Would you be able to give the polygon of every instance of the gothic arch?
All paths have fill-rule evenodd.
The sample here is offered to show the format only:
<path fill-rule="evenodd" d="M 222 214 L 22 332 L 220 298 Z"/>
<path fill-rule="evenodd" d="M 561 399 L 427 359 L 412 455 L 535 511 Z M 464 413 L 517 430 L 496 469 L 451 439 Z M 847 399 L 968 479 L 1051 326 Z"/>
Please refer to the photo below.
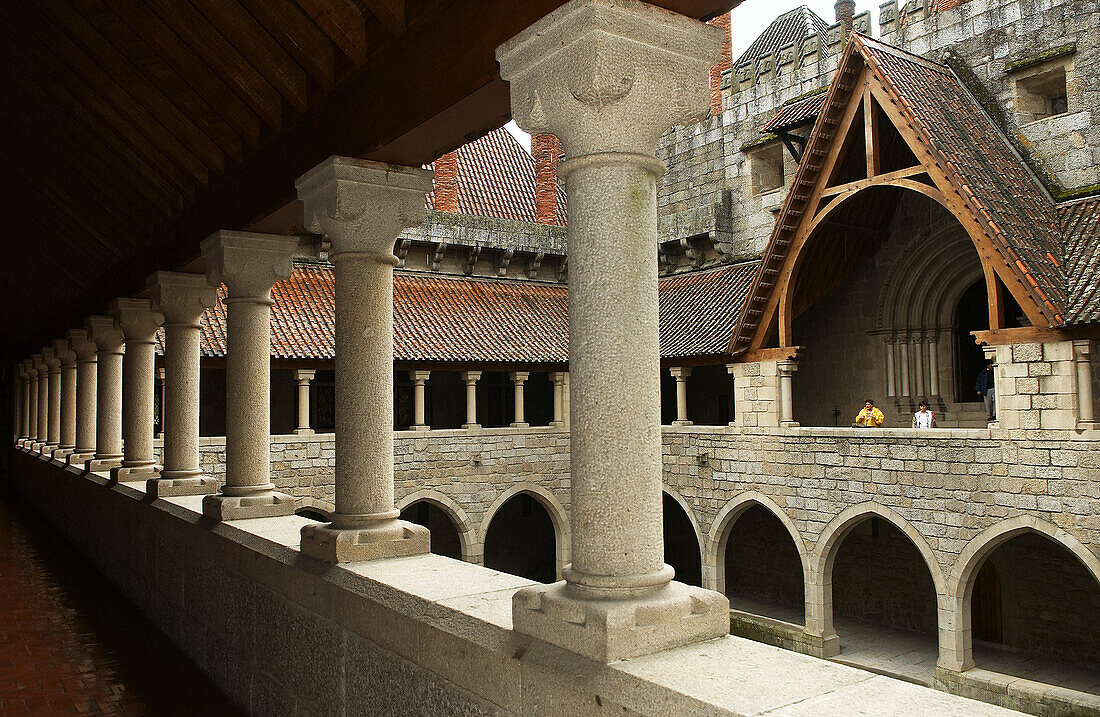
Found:
<path fill-rule="evenodd" d="M 463 561 L 470 561 L 476 552 L 474 548 L 478 543 L 478 538 L 468 516 L 459 504 L 449 497 L 437 490 L 431 489 L 422 489 L 406 496 L 397 502 L 397 509 L 401 511 L 413 504 L 419 502 L 427 502 L 433 504 L 446 514 L 456 529 L 460 541 Z"/>
<path fill-rule="evenodd" d="M 526 493 L 532 496 L 548 513 L 554 525 L 555 531 L 555 561 L 559 577 L 563 567 L 569 563 L 571 531 L 567 513 L 562 505 L 550 491 L 532 482 L 523 482 L 510 487 L 499 496 L 486 511 L 478 532 L 479 542 L 483 547 L 493 517 L 506 502 L 520 493 Z"/>
<path fill-rule="evenodd" d="M 731 528 L 746 510 L 755 506 L 760 506 L 777 518 L 791 536 L 803 567 L 804 581 L 808 583 L 811 561 L 811 556 L 806 548 L 804 540 L 791 519 L 777 503 L 766 495 L 758 491 L 748 491 L 737 496 L 726 503 L 720 511 L 712 525 L 707 541 L 708 551 L 706 564 L 712 577 L 710 588 L 725 593 L 725 563 L 724 559 Z"/>

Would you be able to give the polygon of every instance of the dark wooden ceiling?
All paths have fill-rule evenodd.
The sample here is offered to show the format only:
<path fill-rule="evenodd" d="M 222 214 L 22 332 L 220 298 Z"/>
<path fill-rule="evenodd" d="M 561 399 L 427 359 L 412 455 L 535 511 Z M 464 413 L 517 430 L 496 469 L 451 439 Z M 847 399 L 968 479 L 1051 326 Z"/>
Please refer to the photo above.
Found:
<path fill-rule="evenodd" d="M 141 291 L 146 276 L 158 269 L 197 269 L 198 242 L 216 230 L 252 227 L 293 230 L 294 179 L 333 153 L 417 166 L 509 120 L 508 86 L 499 77 L 494 48 L 562 3 L 555 0 L 22 0 L 0 3 L 5 40 L 0 47 L 0 79 L 3 83 L 3 206 L 8 232 L 0 247 L 0 343 L 13 358 L 58 336 L 117 297 Z M 739 0 L 666 0 L 655 3 L 692 17 L 709 18 L 738 4 Z"/>

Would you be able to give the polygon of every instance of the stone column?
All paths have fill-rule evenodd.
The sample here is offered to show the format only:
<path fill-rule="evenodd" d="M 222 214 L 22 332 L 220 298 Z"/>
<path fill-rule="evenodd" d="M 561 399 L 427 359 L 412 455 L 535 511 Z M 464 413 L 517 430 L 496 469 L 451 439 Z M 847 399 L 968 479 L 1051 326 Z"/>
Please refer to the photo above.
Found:
<path fill-rule="evenodd" d="M 17 445 L 21 446 L 29 440 L 30 410 L 30 388 L 32 380 L 26 363 L 19 363 L 17 366 L 20 378 L 19 391 L 19 400 L 18 435 Z"/>
<path fill-rule="evenodd" d="M 52 455 L 53 450 L 57 449 L 60 443 L 61 373 L 61 361 L 52 346 L 43 349 L 43 359 L 47 366 L 47 421 L 46 442 L 43 448 L 43 454 Z"/>
<path fill-rule="evenodd" d="M 553 387 L 553 419 L 550 426 L 562 426 L 565 424 L 564 417 L 564 403 L 563 396 L 564 392 L 565 376 L 564 372 L 551 372 L 550 377 Z"/>
<path fill-rule="evenodd" d="M 310 435 L 315 432 L 310 427 L 310 382 L 315 378 L 316 370 L 296 369 L 293 376 L 297 382 L 298 426 L 294 432 L 299 435 Z"/>
<path fill-rule="evenodd" d="M 34 354 L 35 364 L 37 372 L 37 401 L 36 406 L 37 412 L 36 431 L 33 447 L 34 451 L 41 452 L 48 441 L 48 414 L 49 402 L 48 379 L 49 367 L 45 359 L 45 353 Z"/>
<path fill-rule="evenodd" d="M 66 461 L 69 465 L 84 466 L 86 462 L 94 457 L 96 447 L 97 365 L 97 348 L 95 342 L 91 339 L 87 330 L 69 330 L 69 340 L 76 357 L 75 447 L 73 452 L 67 456 Z"/>
<path fill-rule="evenodd" d="M 912 353 L 913 369 L 915 381 L 915 395 L 918 399 L 923 398 L 925 394 L 924 368 L 925 344 L 922 332 L 916 332 L 910 336 L 910 349 Z"/>
<path fill-rule="evenodd" d="M 525 428 L 530 426 L 525 420 L 524 401 L 525 403 L 524 384 L 531 374 L 528 372 L 511 372 L 509 375 L 514 387 L 514 420 L 509 427 L 518 428 Z"/>
<path fill-rule="evenodd" d="M 895 371 L 895 338 L 891 335 L 885 336 L 885 361 L 886 383 L 886 391 L 888 397 L 896 397 L 897 393 Z"/>
<path fill-rule="evenodd" d="M 939 384 L 938 343 L 939 338 L 938 331 L 933 331 L 926 334 L 926 338 L 928 350 L 928 382 L 929 394 L 934 397 L 940 394 Z"/>
<path fill-rule="evenodd" d="M 162 390 L 163 465 L 158 477 L 149 477 L 146 486 L 147 494 L 152 497 L 211 494 L 217 490 L 217 480 L 201 474 L 199 446 L 200 426 L 201 319 L 206 309 L 215 305 L 216 289 L 208 284 L 205 275 L 170 272 L 158 272 L 149 278 L 150 291 L 155 307 L 164 314 L 164 348 Z"/>
<path fill-rule="evenodd" d="M 426 431 L 430 430 L 430 426 L 426 423 L 425 404 L 425 394 L 426 382 L 430 377 L 430 371 L 410 371 L 409 374 L 414 386 L 414 425 L 410 426 L 410 430 L 417 431 Z"/>
<path fill-rule="evenodd" d="M 910 374 L 909 347 L 908 336 L 904 334 L 899 334 L 896 340 L 899 350 L 900 364 L 901 396 L 906 397 L 910 397 Z"/>
<path fill-rule="evenodd" d="M 797 361 L 792 359 L 777 361 L 777 367 L 779 374 L 780 426 L 796 427 L 800 424 L 793 417 L 793 374 L 797 369 Z"/>
<path fill-rule="evenodd" d="M 276 491 L 270 477 L 270 340 L 271 289 L 276 282 L 291 276 L 297 237 L 222 230 L 204 240 L 201 246 L 207 269 L 207 280 L 213 286 L 226 284 L 227 342 L 226 373 L 226 477 L 220 492 L 203 498 L 203 514 L 220 521 L 293 514 L 294 498 Z"/>
<path fill-rule="evenodd" d="M 1093 379 L 1091 361 L 1093 350 L 1092 342 L 1088 340 L 1077 340 L 1072 343 L 1074 359 L 1076 365 L 1078 414 L 1077 421 L 1078 430 L 1094 429 L 1098 427 L 1095 417 L 1094 410 Z"/>
<path fill-rule="evenodd" d="M 156 475 L 157 471 L 154 451 L 155 419 L 154 413 L 155 395 L 155 334 L 165 318 L 161 312 L 154 309 L 149 299 L 120 298 L 111 303 L 116 322 L 124 335 L 122 428 L 124 453 L 121 465 L 111 471 L 112 480 L 144 480 Z"/>
<path fill-rule="evenodd" d="M 431 171 L 334 156 L 298 179 L 296 186 L 304 206 L 305 226 L 332 241 L 331 260 L 334 264 L 336 344 L 335 355 L 336 410 L 335 421 L 335 508 L 331 523 L 304 526 L 301 535 L 301 552 L 332 562 L 347 562 L 428 553 L 430 536 L 427 528 L 401 520 L 395 505 L 393 455 L 393 269 L 397 262 L 392 247 L 403 229 L 423 222 L 425 194 L 432 188 Z"/>
<path fill-rule="evenodd" d="M 671 425 L 684 426 L 692 425 L 692 421 L 688 420 L 687 413 L 687 380 L 691 373 L 691 367 L 672 367 L 668 369 L 675 380 L 676 410 L 677 417 Z"/>
<path fill-rule="evenodd" d="M 24 366 L 28 379 L 27 390 L 28 394 L 27 409 L 28 416 L 27 427 L 27 437 L 23 447 L 31 451 L 37 441 L 38 409 L 38 363 L 35 358 L 25 359 Z"/>
<path fill-rule="evenodd" d="M 728 599 L 718 593 L 673 582 L 673 570 L 663 562 L 662 495 L 656 233 L 656 183 L 666 166 L 655 156 L 657 140 L 672 124 L 696 122 L 709 111 L 709 66 L 720 57 L 721 30 L 639 2 L 571 0 L 497 49 L 502 78 L 510 82 L 513 116 L 530 133 L 554 133 L 566 152 L 558 173 L 565 180 L 570 209 L 568 226 L 570 367 L 577 421 L 571 435 L 572 499 L 572 563 L 562 570 L 566 582 L 522 588 L 513 597 L 513 628 L 597 660 L 612 661 L 725 635 L 729 629 Z"/>
<path fill-rule="evenodd" d="M 110 470 L 121 465 L 122 453 L 122 381 L 123 335 L 121 329 L 116 326 L 113 318 L 106 316 L 90 316 L 87 323 L 90 335 L 96 346 L 96 436 L 94 456 L 86 462 L 86 471 Z"/>
<path fill-rule="evenodd" d="M 986 361 L 990 361 L 993 363 L 994 381 L 994 412 L 996 420 L 988 423 L 989 427 L 1000 428 L 1001 406 L 999 391 L 999 385 L 1003 379 L 998 370 L 997 351 L 997 346 L 983 344 L 982 348 Z"/>
<path fill-rule="evenodd" d="M 160 394 L 159 429 L 155 437 L 163 439 L 164 434 L 165 410 L 165 403 L 166 391 L 165 387 L 166 371 L 165 367 L 163 366 L 157 369 L 156 374 L 160 387 Z"/>
<path fill-rule="evenodd" d="M 465 429 L 477 429 L 482 428 L 477 421 L 476 390 L 476 384 L 482 375 L 482 371 L 466 371 L 461 373 L 461 377 L 466 386 L 466 411 L 467 417 L 466 422 L 461 426 Z"/>
<path fill-rule="evenodd" d="M 76 355 L 72 349 L 69 339 L 59 339 L 54 341 L 54 352 L 60 361 L 59 414 L 59 443 L 53 454 L 55 458 L 62 460 L 75 449 L 76 395 L 77 390 L 76 385 L 77 374 L 76 365 Z"/>

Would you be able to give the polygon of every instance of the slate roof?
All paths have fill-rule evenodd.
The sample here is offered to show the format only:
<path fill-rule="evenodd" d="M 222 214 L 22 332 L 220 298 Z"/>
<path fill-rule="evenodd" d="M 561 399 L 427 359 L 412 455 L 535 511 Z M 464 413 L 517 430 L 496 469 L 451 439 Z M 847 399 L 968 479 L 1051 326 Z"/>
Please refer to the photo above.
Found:
<path fill-rule="evenodd" d="M 680 358 L 692 356 L 719 355 L 726 353 L 741 307 L 757 269 L 757 261 L 661 278 L 659 285 L 661 355 L 665 358 Z"/>
<path fill-rule="evenodd" d="M 472 363 L 564 363 L 568 361 L 568 290 L 565 284 L 396 271 L 394 277 L 394 357 L 396 361 Z M 755 262 L 660 278 L 659 283 L 661 354 L 666 358 L 723 354 L 729 342 L 737 316 L 755 271 Z M 335 351 L 333 266 L 324 263 L 298 262 L 290 278 L 277 283 L 272 289 L 271 356 L 280 359 L 333 359 Z M 201 351 L 205 357 L 223 357 L 226 353 L 225 286 L 219 287 L 216 304 L 202 316 Z M 163 351 L 163 333 L 158 333 L 158 351 Z"/>
<path fill-rule="evenodd" d="M 785 103 L 776 116 L 761 128 L 761 133 L 780 132 L 816 120 L 827 94 L 825 87 L 823 89 L 808 96 Z"/>
<path fill-rule="evenodd" d="M 1066 324 L 1100 323 L 1100 196 L 1086 199 L 1066 203 L 1058 206 L 1064 240 L 1064 246 L 1068 301 L 1066 316 Z"/>
<path fill-rule="evenodd" d="M 824 46 L 827 32 L 828 23 L 808 7 L 803 5 L 779 16 L 760 34 L 734 64 L 734 67 L 747 63 L 751 63 L 765 55 L 776 52 L 788 43 L 794 42 L 800 47 L 804 38 L 816 33 Z"/>
<path fill-rule="evenodd" d="M 464 214 L 530 222 L 535 222 L 535 160 L 512 135 L 502 127 L 458 148 L 457 157 L 458 212 Z M 557 205 L 559 224 L 565 225 L 566 199 L 564 189 L 559 180 Z M 434 210 L 434 191 L 427 194 L 426 207 Z"/>
<path fill-rule="evenodd" d="M 858 102 L 851 77 L 857 77 L 864 62 L 891 96 L 898 110 L 929 152 L 916 152 L 941 168 L 968 211 L 1053 327 L 1065 323 L 1067 291 L 1061 222 L 1052 200 L 997 128 L 949 68 L 853 32 L 822 104 L 823 109 L 808 140 L 805 157 L 824 154 L 832 142 L 844 139 L 832 136 L 837 114 L 851 102 Z M 803 215 L 809 191 L 788 191 L 730 348 L 734 354 L 746 350 L 758 328 L 754 320 L 775 286 L 773 279 L 784 265 L 792 239 Z M 819 180 L 820 165 L 802 161 L 791 186 L 810 188 Z"/>

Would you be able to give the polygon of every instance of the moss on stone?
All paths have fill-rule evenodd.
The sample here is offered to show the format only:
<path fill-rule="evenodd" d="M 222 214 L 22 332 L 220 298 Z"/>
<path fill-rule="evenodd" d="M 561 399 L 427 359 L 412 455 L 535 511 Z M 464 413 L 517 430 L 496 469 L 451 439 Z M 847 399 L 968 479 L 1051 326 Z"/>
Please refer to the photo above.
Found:
<path fill-rule="evenodd" d="M 1071 42 L 1066 44 L 1053 48 L 1038 54 L 1029 56 L 1012 62 L 1006 63 L 1005 68 L 1005 73 L 1013 73 L 1064 56 L 1075 53 L 1077 49 L 1076 42 Z"/>
<path fill-rule="evenodd" d="M 766 145 L 779 139 L 777 135 L 773 133 L 767 133 L 760 138 L 743 144 L 741 145 L 740 150 L 743 153 L 760 146 Z"/>
<path fill-rule="evenodd" d="M 1057 202 L 1064 202 L 1094 196 L 1100 196 L 1100 184 L 1095 184 L 1070 190 L 1064 190 L 1053 195 Z"/>

